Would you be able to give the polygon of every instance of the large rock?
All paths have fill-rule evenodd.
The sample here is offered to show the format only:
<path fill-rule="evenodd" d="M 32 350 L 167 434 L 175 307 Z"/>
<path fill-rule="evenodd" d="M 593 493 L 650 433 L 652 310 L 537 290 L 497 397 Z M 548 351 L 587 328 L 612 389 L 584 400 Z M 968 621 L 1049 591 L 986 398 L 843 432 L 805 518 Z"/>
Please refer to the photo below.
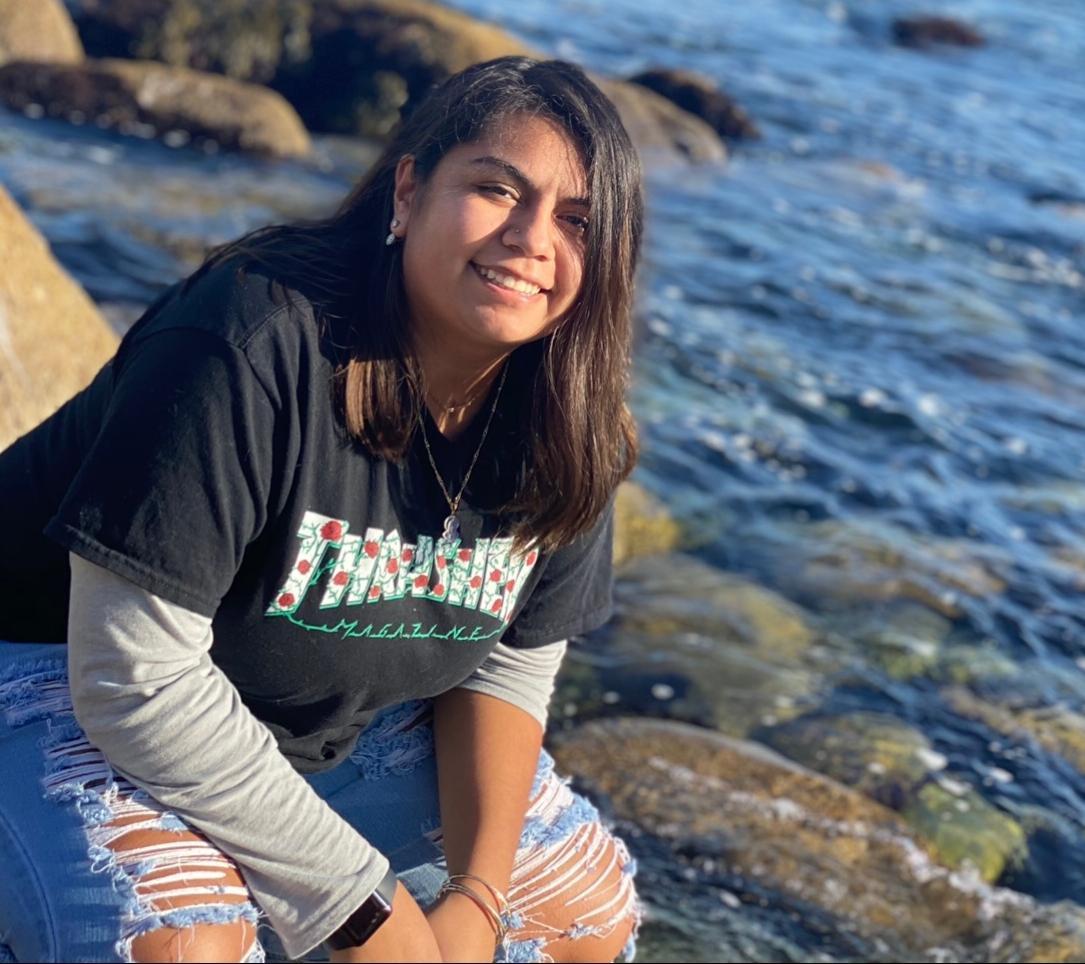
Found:
<path fill-rule="evenodd" d="M 723 142 L 708 124 L 652 91 L 638 85 L 622 81 L 608 80 L 594 75 L 594 79 L 614 103 L 628 132 L 640 151 L 649 157 L 674 153 L 680 158 L 697 163 L 721 162 L 727 159 L 727 151 Z"/>
<path fill-rule="evenodd" d="M 282 97 L 271 90 L 216 75 L 149 62 L 106 59 L 73 66 L 22 61 L 0 66 L 0 101 L 16 110 L 31 111 L 79 122 L 89 121 L 127 133 L 162 136 L 169 143 L 177 145 L 191 141 L 272 156 L 303 156 L 311 150 L 308 134 L 294 111 Z"/>
<path fill-rule="evenodd" d="M 0 274 L 0 450 L 40 422 L 90 381 L 97 371 L 114 353 L 118 339 L 82 289 L 54 260 L 47 243 L 4 190 L 0 187 L 0 260 L 5 268 Z"/>
<path fill-rule="evenodd" d="M 761 136 L 759 129 L 745 111 L 710 79 L 693 71 L 661 68 L 654 68 L 629 78 L 630 82 L 652 90 L 676 104 L 680 108 L 704 120 L 721 136 L 734 139 L 755 139 Z"/>
<path fill-rule="evenodd" d="M 973 47 L 985 45 L 985 39 L 976 29 L 961 21 L 952 18 L 939 16 L 916 16 L 894 19 L 891 30 L 894 42 L 902 46 L 917 48 L 925 48 L 938 44 Z"/>
<path fill-rule="evenodd" d="M 296 108 L 310 130 L 384 138 L 419 99 L 435 85 L 472 63 L 512 54 L 545 57 L 500 28 L 460 12 L 422 0 L 81 0 L 76 20 L 90 55 L 138 57 L 223 73 L 236 78 L 266 83 L 283 94 Z M 673 152 L 694 160 L 719 160 L 727 155 L 722 143 L 707 124 L 659 96 L 636 85 L 611 80 L 603 84 L 617 104 L 632 138 L 641 150 Z"/>
<path fill-rule="evenodd" d="M 869 711 L 855 711 L 845 714 L 816 714 L 795 719 L 778 726 L 756 730 L 751 735 L 792 759 L 861 792 L 899 812 L 941 863 L 954 868 L 973 867 L 988 883 L 999 879 L 1006 869 L 1020 867 L 1027 857 L 1024 831 L 1014 819 L 985 800 L 983 796 L 966 783 L 940 774 L 947 758 L 935 751 L 923 732 L 888 714 Z"/>
<path fill-rule="evenodd" d="M 1014 892 L 993 887 L 936 863 L 898 815 L 862 795 L 756 744 L 673 722 L 621 719 L 586 724 L 558 741 L 553 751 L 560 768 L 577 776 L 589 793 L 602 796 L 618 818 L 636 825 L 684 855 L 704 853 L 733 880 L 743 881 L 750 914 L 767 905 L 791 905 L 805 916 L 826 915 L 834 929 L 871 940 L 878 952 L 865 960 L 1070 961 L 1085 956 L 1085 913 L 1070 902 L 1042 905 Z M 668 894 L 656 891 L 652 901 L 665 904 Z M 721 902 L 735 901 L 734 893 L 718 892 Z"/>
<path fill-rule="evenodd" d="M 74 25 L 61 0 L 0 0 L 0 64 L 15 60 L 36 60 L 69 63 L 78 63 L 84 58 L 83 48 Z"/>

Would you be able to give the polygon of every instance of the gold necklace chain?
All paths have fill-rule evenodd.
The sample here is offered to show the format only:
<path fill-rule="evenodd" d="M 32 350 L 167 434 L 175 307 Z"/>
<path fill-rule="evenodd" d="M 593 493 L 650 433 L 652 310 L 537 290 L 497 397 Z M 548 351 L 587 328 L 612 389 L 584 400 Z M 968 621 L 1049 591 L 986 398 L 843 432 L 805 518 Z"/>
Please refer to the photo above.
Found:
<path fill-rule="evenodd" d="M 457 515 L 459 506 L 489 431 L 506 378 L 508 367 L 507 361 L 503 368 L 496 393 L 481 436 L 459 490 L 453 499 L 437 467 L 429 442 L 423 412 L 419 413 L 423 440 L 429 461 L 450 510 L 449 515 L 445 518 L 442 538 L 447 541 L 458 540 L 460 536 L 460 524 Z"/>

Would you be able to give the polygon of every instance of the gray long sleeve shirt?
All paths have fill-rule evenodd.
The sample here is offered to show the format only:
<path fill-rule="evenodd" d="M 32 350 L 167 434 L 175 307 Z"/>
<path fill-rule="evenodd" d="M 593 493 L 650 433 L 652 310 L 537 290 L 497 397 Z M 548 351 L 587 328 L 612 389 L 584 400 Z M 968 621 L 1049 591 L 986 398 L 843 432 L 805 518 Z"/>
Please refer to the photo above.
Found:
<path fill-rule="evenodd" d="M 165 600 L 72 553 L 68 652 L 73 703 L 78 722 L 117 770 L 208 837 L 238 864 L 252 893 L 291 957 L 299 957 L 325 939 L 369 896 L 388 868 L 387 860 L 315 793 L 279 751 L 272 733 L 252 715 L 229 680 L 211 659 L 211 619 Z M 461 686 L 511 702 L 545 725 L 546 708 L 567 643 L 561 641 L 529 650 L 500 645 Z"/>

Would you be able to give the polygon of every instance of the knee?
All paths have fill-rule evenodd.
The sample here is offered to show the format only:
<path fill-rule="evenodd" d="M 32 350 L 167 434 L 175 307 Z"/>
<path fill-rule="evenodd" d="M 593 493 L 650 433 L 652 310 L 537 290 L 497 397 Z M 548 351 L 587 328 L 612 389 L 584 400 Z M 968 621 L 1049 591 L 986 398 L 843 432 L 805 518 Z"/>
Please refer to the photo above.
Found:
<path fill-rule="evenodd" d="M 256 927 L 247 920 L 240 919 L 227 923 L 198 923 L 184 927 L 161 927 L 132 938 L 129 959 L 134 962 L 240 962 L 249 959 L 256 941 Z"/>
<path fill-rule="evenodd" d="M 608 832 L 597 821 L 582 827 L 567 840 L 537 856 L 528 880 L 518 881 L 515 876 L 510 905 L 517 925 L 510 935 L 510 940 L 532 950 L 537 959 L 547 959 L 559 963 L 577 961 L 614 961 L 626 948 L 634 937 L 641 916 L 633 879 L 634 864 L 623 842 Z"/>

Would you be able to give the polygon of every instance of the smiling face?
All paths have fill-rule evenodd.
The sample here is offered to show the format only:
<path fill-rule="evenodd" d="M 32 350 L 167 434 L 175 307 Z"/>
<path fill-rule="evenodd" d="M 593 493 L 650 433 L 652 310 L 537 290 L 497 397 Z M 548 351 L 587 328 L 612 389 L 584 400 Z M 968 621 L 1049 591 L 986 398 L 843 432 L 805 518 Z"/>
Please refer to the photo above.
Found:
<path fill-rule="evenodd" d="M 402 224 L 395 232 L 404 239 L 403 268 L 413 339 L 424 339 L 431 348 L 478 357 L 498 357 L 555 329 L 575 302 L 581 287 L 588 216 L 586 173 L 575 144 L 554 122 L 537 116 L 514 115 L 477 141 L 458 145 L 443 156 L 425 182 L 417 178 L 412 157 L 401 159 L 396 172 L 395 214 Z"/>

